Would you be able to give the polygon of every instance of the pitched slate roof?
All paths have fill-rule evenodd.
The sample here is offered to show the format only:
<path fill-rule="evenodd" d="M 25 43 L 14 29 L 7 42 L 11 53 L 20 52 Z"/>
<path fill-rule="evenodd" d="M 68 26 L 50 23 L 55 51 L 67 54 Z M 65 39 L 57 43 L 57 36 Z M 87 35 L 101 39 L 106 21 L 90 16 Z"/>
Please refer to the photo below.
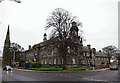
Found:
<path fill-rule="evenodd" d="M 96 56 L 99 57 L 109 57 L 106 55 L 102 52 L 96 52 Z"/>
<path fill-rule="evenodd" d="M 90 49 L 86 46 L 83 46 L 83 51 L 84 51 L 88 52 L 89 50 Z"/>

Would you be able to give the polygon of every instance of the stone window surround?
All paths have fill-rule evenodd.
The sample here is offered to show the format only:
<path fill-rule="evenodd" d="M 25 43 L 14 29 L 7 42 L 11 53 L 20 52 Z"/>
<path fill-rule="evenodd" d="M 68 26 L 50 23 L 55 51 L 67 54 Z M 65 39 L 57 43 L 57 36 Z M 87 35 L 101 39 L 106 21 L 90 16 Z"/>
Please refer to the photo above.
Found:
<path fill-rule="evenodd" d="M 47 59 L 45 59 L 45 64 L 47 64 Z"/>
<path fill-rule="evenodd" d="M 52 61 L 50 57 L 49 60 L 49 64 L 52 64 Z"/>
<path fill-rule="evenodd" d="M 56 64 L 56 59 L 55 57 L 53 63 Z"/>
<path fill-rule="evenodd" d="M 74 58 L 72 58 L 72 64 L 76 64 L 76 59 Z"/>

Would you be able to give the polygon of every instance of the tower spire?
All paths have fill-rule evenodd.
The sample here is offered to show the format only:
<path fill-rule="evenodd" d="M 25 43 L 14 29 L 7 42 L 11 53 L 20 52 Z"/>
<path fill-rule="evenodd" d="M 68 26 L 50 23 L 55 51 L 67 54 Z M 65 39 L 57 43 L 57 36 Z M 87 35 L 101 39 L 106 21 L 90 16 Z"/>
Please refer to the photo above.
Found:
<path fill-rule="evenodd" d="M 3 65 L 10 65 L 11 64 L 10 59 L 11 58 L 10 55 L 11 57 L 10 52 L 10 38 L 9 25 L 8 26 L 6 37 L 4 44 L 3 55 L 3 62 L 2 60 Z"/>
<path fill-rule="evenodd" d="M 9 28 L 9 24 L 8 26 L 6 37 L 6 40 L 5 38 L 6 43 L 10 43 L 10 35 Z"/>

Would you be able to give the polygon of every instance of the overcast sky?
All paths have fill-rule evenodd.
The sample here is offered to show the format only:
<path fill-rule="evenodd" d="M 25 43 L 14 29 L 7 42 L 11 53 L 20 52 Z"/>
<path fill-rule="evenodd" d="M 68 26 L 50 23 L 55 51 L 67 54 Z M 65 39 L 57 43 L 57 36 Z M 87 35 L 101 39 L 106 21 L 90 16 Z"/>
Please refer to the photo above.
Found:
<path fill-rule="evenodd" d="M 35 44 L 39 43 L 43 41 L 44 28 L 46 24 L 46 20 L 47 18 L 54 9 L 58 8 L 62 8 L 70 12 L 73 16 L 77 16 L 82 23 L 83 25 L 82 30 L 84 31 L 83 35 L 86 40 L 86 42 L 84 42 L 84 45 L 91 44 L 92 49 L 93 47 L 97 49 L 97 51 L 102 49 L 102 48 L 106 46 L 111 45 L 118 47 L 118 0 L 21 0 L 22 2 L 23 3 L 18 3 L 11 1 L 6 0 L 1 3 L 0 4 L 0 21 L 2 22 L 0 25 L 0 50 L 3 50 L 4 44 L 4 42 L 6 35 L 8 24 L 10 25 L 10 36 L 11 42 L 16 42 L 27 50 L 29 45 L 33 46 Z"/>

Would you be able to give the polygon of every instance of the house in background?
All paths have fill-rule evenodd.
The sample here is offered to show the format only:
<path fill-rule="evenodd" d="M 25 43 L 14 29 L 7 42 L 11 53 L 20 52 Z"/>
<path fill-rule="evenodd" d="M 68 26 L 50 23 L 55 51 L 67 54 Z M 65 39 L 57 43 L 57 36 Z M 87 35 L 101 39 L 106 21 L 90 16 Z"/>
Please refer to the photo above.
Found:
<path fill-rule="evenodd" d="M 96 54 L 95 65 L 100 68 L 104 67 L 108 67 L 109 62 L 108 55 L 105 55 L 103 52 L 100 51 L 96 52 Z"/>

